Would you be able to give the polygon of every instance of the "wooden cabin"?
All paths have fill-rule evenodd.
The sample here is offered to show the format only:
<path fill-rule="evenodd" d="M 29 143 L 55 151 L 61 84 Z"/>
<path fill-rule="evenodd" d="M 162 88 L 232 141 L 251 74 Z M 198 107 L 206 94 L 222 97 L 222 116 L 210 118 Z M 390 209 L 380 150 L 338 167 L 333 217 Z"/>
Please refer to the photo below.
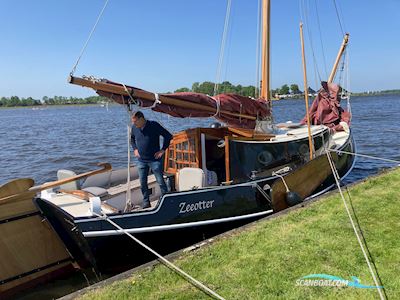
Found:
<path fill-rule="evenodd" d="M 275 136 L 266 134 L 255 135 L 253 130 L 232 128 L 228 127 L 222 127 L 218 128 L 198 128 L 185 130 L 174 134 L 169 147 L 166 152 L 164 162 L 164 172 L 170 175 L 175 175 L 175 187 L 178 191 L 190 188 L 191 183 L 185 183 L 187 180 L 198 185 L 191 185 L 198 188 L 224 184 L 229 184 L 232 182 L 231 173 L 231 164 L 235 162 L 230 162 L 229 148 L 230 140 L 253 140 L 266 141 Z"/>

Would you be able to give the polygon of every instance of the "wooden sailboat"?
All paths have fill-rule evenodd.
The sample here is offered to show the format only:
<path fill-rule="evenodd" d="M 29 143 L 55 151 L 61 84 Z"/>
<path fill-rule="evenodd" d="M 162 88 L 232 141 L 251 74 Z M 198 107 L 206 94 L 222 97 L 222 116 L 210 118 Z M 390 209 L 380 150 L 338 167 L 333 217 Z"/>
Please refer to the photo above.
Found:
<path fill-rule="evenodd" d="M 69 76 L 70 83 L 94 89 L 98 93 L 130 108 L 134 106 L 145 107 L 177 117 L 215 117 L 227 125 L 216 128 L 193 128 L 176 133 L 165 155 L 164 166 L 165 175 L 171 190 L 159 200 L 159 188 L 152 177 L 148 177 L 151 194 L 152 207 L 146 210 L 128 209 L 141 201 L 140 189 L 135 168 L 129 170 L 131 181 L 121 180 L 120 174 L 128 174 L 128 170 L 112 170 L 89 177 L 83 182 L 76 181 L 74 186 L 60 191 L 45 191 L 34 201 L 52 225 L 77 261 L 88 262 L 99 269 L 121 267 L 126 268 L 145 256 L 139 246 L 132 244 L 122 231 L 114 227 L 108 220 L 115 222 L 127 232 L 131 233 L 157 250 L 171 250 L 168 246 L 191 242 L 194 236 L 221 231 L 257 219 L 324 192 L 334 187 L 334 179 L 324 157 L 328 149 L 353 152 L 354 148 L 351 131 L 334 131 L 329 128 L 332 124 L 283 124 L 280 132 L 261 130 L 271 127 L 269 85 L 269 1 L 263 0 L 264 23 L 261 98 L 255 99 L 230 94 L 213 96 L 191 93 L 159 94 L 106 80 Z M 343 154 L 334 158 L 339 175 L 343 178 L 350 172 L 354 162 L 353 155 Z M 320 99 L 333 102 L 337 94 L 329 92 L 334 86 L 328 82 L 321 91 Z M 289 201 L 289 192 L 296 197 Z M 259 131 L 254 128 L 261 124 Z"/>

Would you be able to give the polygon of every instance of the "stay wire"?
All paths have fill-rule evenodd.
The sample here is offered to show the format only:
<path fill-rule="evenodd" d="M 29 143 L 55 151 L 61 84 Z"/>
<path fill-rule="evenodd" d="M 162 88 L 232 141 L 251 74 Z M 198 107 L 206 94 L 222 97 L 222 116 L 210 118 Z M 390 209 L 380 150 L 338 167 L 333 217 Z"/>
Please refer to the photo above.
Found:
<path fill-rule="evenodd" d="M 300 17 L 303 23 L 307 30 L 307 38 L 309 42 L 312 55 L 315 73 L 316 78 L 318 75 L 318 80 L 321 81 L 321 75 L 319 70 L 314 48 L 311 30 L 310 30 L 308 14 L 307 12 L 308 10 L 305 0 L 301 0 L 300 3 Z"/>
<path fill-rule="evenodd" d="M 70 73 L 71 77 L 75 72 L 78 64 L 79 64 L 80 60 L 84 53 L 93 34 L 108 4 L 109 0 L 105 0 L 105 2 L 102 9 L 99 14 L 95 23 L 84 45 L 77 60 Z"/>
<path fill-rule="evenodd" d="M 362 154 L 350 152 L 340 150 L 330 149 L 329 151 L 338 153 L 342 154 L 346 154 L 356 156 L 356 157 L 359 156 L 361 157 L 373 159 L 380 160 L 384 161 L 389 162 L 395 163 L 400 165 L 400 161 L 396 160 L 381 158 L 373 156 Z"/>
<path fill-rule="evenodd" d="M 225 14 L 224 28 L 222 38 L 220 51 L 216 75 L 216 81 L 214 85 L 214 89 L 213 93 L 214 97 L 217 94 L 218 90 L 218 86 L 221 79 L 221 75 L 223 62 L 224 58 L 226 42 L 229 29 L 229 23 L 231 12 L 231 8 L 232 0 L 228 0 L 227 2 L 226 15 Z"/>
<path fill-rule="evenodd" d="M 334 5 L 338 21 L 338 23 L 339 23 L 342 34 L 343 37 L 345 34 L 342 24 L 340 15 L 338 9 L 336 2 L 336 0 L 333 0 Z"/>
<path fill-rule="evenodd" d="M 328 78 L 327 64 L 325 54 L 325 50 L 322 37 L 322 32 L 320 22 L 319 12 L 318 7 L 318 0 L 314 0 L 316 12 L 316 16 L 317 20 L 319 34 L 320 40 L 321 48 L 323 59 L 325 74 L 326 78 Z"/>

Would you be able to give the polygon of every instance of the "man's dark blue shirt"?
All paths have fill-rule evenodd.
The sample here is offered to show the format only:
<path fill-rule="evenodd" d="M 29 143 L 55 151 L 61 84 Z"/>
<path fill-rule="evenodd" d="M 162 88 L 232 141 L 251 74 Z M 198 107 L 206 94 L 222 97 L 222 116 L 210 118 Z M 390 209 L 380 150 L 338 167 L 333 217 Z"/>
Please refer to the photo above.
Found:
<path fill-rule="evenodd" d="M 146 120 L 146 122 L 143 128 L 137 128 L 136 126 L 132 126 L 131 137 L 131 142 L 133 150 L 137 149 L 140 155 L 139 160 L 143 162 L 150 162 L 158 160 L 154 156 L 156 152 L 160 151 L 160 136 L 164 137 L 163 138 L 163 143 L 162 150 L 166 150 L 169 146 L 172 136 L 168 131 L 157 122 L 155 121 Z"/>

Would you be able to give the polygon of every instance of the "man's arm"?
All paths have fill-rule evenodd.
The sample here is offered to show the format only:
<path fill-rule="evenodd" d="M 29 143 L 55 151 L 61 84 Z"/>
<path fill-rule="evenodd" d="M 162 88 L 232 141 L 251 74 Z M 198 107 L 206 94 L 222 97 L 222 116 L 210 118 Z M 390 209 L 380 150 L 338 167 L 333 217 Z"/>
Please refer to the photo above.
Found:
<path fill-rule="evenodd" d="M 163 143 L 162 150 L 164 150 L 164 151 L 169 147 L 171 139 L 173 138 L 172 134 L 162 126 L 161 125 L 157 123 L 159 128 L 158 129 L 160 134 L 163 138 Z"/>

